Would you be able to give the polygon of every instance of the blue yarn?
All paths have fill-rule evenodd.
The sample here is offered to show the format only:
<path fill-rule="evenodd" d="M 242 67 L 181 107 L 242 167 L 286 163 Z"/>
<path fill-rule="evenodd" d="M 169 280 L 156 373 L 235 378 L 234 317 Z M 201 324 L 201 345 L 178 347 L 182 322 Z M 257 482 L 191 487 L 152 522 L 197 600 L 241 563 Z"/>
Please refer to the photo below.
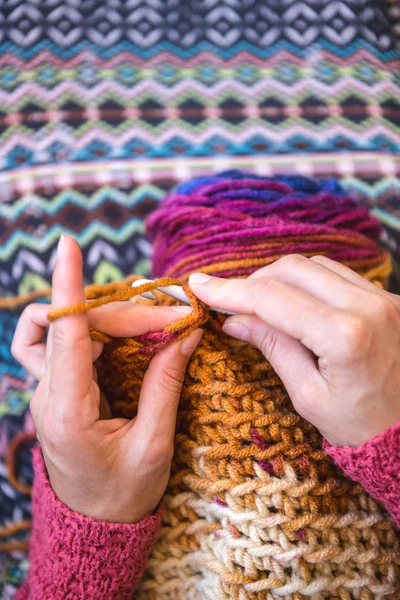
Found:
<path fill-rule="evenodd" d="M 201 177 L 179 184 L 175 189 L 176 193 L 187 195 L 199 188 L 208 185 L 216 183 L 221 179 L 234 179 L 238 180 L 245 179 L 250 179 L 268 181 L 275 181 L 289 185 L 295 192 L 306 194 L 316 194 L 322 192 L 329 192 L 338 195 L 345 195 L 345 191 L 338 180 L 331 178 L 315 179 L 309 178 L 299 175 L 280 175 L 272 177 L 265 177 L 238 170 L 223 171 L 211 176 Z M 272 198 L 262 198 L 269 202 Z M 260 199 L 262 196 L 254 196 Z"/>

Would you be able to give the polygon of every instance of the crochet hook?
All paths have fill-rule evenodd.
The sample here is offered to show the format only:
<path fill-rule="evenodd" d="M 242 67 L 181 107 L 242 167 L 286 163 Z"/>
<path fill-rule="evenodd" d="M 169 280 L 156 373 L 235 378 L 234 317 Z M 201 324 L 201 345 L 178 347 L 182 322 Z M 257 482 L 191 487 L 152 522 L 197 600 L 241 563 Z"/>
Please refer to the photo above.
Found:
<path fill-rule="evenodd" d="M 180 286 L 172 285 L 171 286 L 157 287 L 158 290 L 190 306 L 190 302 L 186 294 Z M 141 279 L 133 282 L 131 287 L 137 287 L 143 284 L 153 282 L 154 280 L 145 279 Z M 140 295 L 145 298 L 153 300 L 156 300 L 156 296 L 150 291 L 144 292 Z M 225 314 L 232 315 L 237 313 L 232 312 L 217 308 L 210 307 L 210 311 L 211 310 Z"/>

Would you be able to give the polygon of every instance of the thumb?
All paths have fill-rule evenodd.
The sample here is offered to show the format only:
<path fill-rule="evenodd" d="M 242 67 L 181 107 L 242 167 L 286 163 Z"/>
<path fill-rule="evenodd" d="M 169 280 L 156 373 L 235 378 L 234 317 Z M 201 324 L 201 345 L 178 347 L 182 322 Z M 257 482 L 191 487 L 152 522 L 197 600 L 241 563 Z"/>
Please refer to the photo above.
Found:
<path fill-rule="evenodd" d="M 138 412 L 135 423 L 135 437 L 142 438 L 151 452 L 162 449 L 166 451 L 173 448 L 173 444 L 175 432 L 177 411 L 187 366 L 193 352 L 199 343 L 202 336 L 202 330 L 195 330 L 190 336 L 167 347 L 153 358 L 143 380 L 139 401 Z"/>
<path fill-rule="evenodd" d="M 224 322 L 223 328 L 224 332 L 236 338 L 250 343 L 258 348 L 269 362 L 282 381 L 294 405 L 305 386 L 301 383 L 314 385 L 319 372 L 316 366 L 314 355 L 297 340 L 267 324 L 255 316 L 247 315 L 235 315 Z"/>

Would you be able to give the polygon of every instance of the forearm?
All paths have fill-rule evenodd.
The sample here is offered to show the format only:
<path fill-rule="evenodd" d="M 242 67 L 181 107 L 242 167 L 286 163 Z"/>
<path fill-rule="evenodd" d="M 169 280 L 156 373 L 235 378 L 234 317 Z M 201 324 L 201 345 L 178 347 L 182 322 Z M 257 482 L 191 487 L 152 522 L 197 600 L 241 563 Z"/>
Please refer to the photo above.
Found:
<path fill-rule="evenodd" d="M 32 499 L 33 527 L 30 550 L 30 568 L 27 582 L 21 587 L 16 596 L 16 600 L 63 600 L 67 597 L 71 600 L 99 600 L 122 600 L 130 598 L 143 573 L 149 553 L 159 531 L 161 515 L 161 509 L 136 524 L 122 524 L 102 522 L 73 512 L 56 497 L 50 485 L 40 448 L 36 447 L 34 451 L 35 480 Z"/>
<path fill-rule="evenodd" d="M 325 441 L 324 447 L 327 452 L 342 469 L 348 477 L 358 482 L 376 499 L 383 504 L 400 527 L 400 421 L 394 426 L 355 449 L 347 447 L 341 448 L 332 446 Z"/>

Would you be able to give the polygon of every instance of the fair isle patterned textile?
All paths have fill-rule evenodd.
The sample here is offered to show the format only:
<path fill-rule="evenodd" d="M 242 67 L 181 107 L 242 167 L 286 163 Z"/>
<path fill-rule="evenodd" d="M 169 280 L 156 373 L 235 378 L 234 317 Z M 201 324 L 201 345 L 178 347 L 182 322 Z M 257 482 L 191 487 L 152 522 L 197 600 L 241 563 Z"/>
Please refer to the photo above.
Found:
<path fill-rule="evenodd" d="M 20 294 L 49 285 L 57 240 L 62 231 L 76 236 L 84 251 L 86 282 L 104 283 L 134 272 L 147 273 L 150 248 L 144 234 L 143 221 L 168 189 L 189 178 L 235 167 L 260 174 L 298 173 L 318 177 L 336 177 L 362 201 L 368 203 L 386 226 L 386 242 L 396 257 L 400 256 L 399 103 L 400 51 L 396 44 L 400 20 L 399 0 L 129 0 L 0 0 L 0 295 Z M 0 525 L 31 516 L 29 498 L 14 490 L 7 481 L 3 460 L 7 445 L 18 431 L 33 429 L 27 407 L 35 383 L 11 357 L 9 347 L 19 312 L 0 312 Z M 0 598 L 9 600 L 26 574 L 28 563 L 25 553 L 0 554 Z M 32 476 L 28 448 L 20 452 L 20 479 L 28 482 Z"/>

